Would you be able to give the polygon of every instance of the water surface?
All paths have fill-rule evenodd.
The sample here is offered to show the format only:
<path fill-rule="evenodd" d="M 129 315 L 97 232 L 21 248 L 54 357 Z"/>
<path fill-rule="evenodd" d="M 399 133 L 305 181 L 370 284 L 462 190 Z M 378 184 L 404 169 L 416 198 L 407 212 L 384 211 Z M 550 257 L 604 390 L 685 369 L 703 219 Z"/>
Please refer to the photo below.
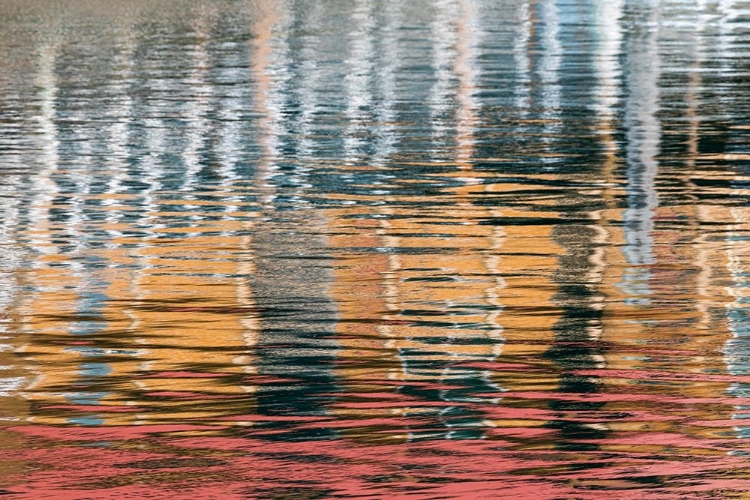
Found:
<path fill-rule="evenodd" d="M 750 3 L 746 0 L 362 0 L 200 1 L 8 0 L 0 4 L 0 485 L 8 498 L 279 498 L 718 498 L 750 492 L 750 273 Z"/>

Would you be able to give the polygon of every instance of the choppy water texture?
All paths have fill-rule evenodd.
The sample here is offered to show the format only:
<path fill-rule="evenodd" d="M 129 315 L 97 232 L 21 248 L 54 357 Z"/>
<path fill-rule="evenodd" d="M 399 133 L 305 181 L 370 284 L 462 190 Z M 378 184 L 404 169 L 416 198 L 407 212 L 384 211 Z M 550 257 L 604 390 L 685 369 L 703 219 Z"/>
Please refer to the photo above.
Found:
<path fill-rule="evenodd" d="M 503 498 L 654 499 L 750 496 L 750 93 L 750 0 L 428 0 L 86 1 L 4 0 L 0 8 L 0 493 L 12 498 L 390 499 Z"/>

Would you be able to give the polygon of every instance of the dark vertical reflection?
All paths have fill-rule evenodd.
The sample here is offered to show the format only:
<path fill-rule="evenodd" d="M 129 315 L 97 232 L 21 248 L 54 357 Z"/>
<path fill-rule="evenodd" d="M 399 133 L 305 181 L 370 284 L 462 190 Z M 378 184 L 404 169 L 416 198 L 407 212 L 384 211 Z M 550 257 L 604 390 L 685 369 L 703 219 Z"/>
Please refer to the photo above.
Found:
<path fill-rule="evenodd" d="M 579 371 L 605 367 L 601 344 L 604 295 L 599 288 L 601 257 L 599 253 L 602 235 L 596 221 L 606 206 L 601 198 L 581 196 L 576 199 L 562 198 L 558 209 L 562 223 L 553 227 L 552 238 L 563 249 L 553 279 L 559 288 L 552 301 L 560 307 L 560 317 L 552 328 L 554 338 L 552 346 L 544 355 L 561 369 L 558 391 L 567 396 L 549 403 L 554 417 L 547 425 L 560 433 L 555 448 L 566 450 L 594 450 L 599 448 L 595 441 L 606 436 L 606 426 L 591 418 L 605 403 L 567 399 L 574 394 L 590 394 L 602 391 L 602 381 L 597 377 L 578 375 Z M 587 74 L 607 57 L 588 26 L 596 23 L 595 11 L 585 4 L 545 2 L 540 17 L 540 39 L 548 54 L 561 54 L 541 63 L 539 75 L 543 80 L 542 91 L 549 89 L 550 96 L 543 98 L 540 104 L 543 109 L 553 108 L 548 113 L 552 124 L 561 118 L 554 114 L 554 109 L 565 104 L 567 113 L 583 118 L 583 110 L 596 104 L 597 95 L 583 93 L 575 72 L 566 72 L 568 68 L 587 69 L 582 73 Z M 603 168 L 597 161 L 575 166 L 582 170 L 582 182 L 597 182 L 603 175 Z M 588 146 L 572 139 L 569 143 L 547 140 L 551 158 L 566 146 L 584 149 Z M 579 122 L 574 125 L 566 120 L 562 126 L 549 125 L 548 130 L 561 130 L 563 135 L 567 127 L 588 126 Z M 559 160 L 561 169 L 570 168 L 564 157 Z M 569 20 L 586 20 L 580 25 Z"/>
<path fill-rule="evenodd" d="M 307 79 L 316 80 L 315 71 L 278 76 L 278 72 L 305 65 L 306 58 L 322 56 L 305 50 L 304 46 L 274 35 L 282 23 L 292 30 L 305 18 L 310 30 L 319 30 L 315 16 L 305 16 L 290 4 L 260 4 L 262 15 L 255 26 L 256 39 L 252 42 L 251 65 L 257 84 L 255 108 L 263 111 L 261 130 L 261 156 L 258 160 L 258 180 L 263 183 L 264 199 L 262 217 L 252 229 L 253 270 L 248 283 L 260 312 L 257 365 L 257 373 L 282 380 L 284 385 L 274 383 L 260 388 L 257 395 L 258 412 L 263 415 L 280 416 L 324 415 L 335 391 L 332 367 L 337 344 L 334 335 L 336 309 L 329 294 L 332 272 L 328 260 L 325 237 L 321 232 L 325 220 L 303 203 L 296 205 L 295 200 L 304 182 L 306 165 L 288 160 L 296 157 L 306 162 L 305 149 L 316 147 L 315 143 L 303 145 L 307 135 L 316 131 L 303 129 L 311 126 L 302 107 L 314 107 L 319 96 L 315 88 L 296 96 L 288 84 L 304 90 Z M 326 437 L 326 433 L 314 431 L 284 435 L 296 439 Z"/>

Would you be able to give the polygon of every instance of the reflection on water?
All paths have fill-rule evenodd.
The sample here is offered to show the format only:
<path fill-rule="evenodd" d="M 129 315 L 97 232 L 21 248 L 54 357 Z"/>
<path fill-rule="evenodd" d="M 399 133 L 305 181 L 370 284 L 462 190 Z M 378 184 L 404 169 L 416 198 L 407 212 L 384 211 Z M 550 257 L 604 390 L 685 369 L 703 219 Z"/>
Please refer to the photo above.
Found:
<path fill-rule="evenodd" d="M 0 493 L 20 498 L 325 498 L 496 498 L 503 495 L 572 498 L 711 498 L 750 491 L 750 278 L 750 121 L 750 1 L 426 0 L 147 2 L 12 0 L 0 5 L 0 309 Z"/>

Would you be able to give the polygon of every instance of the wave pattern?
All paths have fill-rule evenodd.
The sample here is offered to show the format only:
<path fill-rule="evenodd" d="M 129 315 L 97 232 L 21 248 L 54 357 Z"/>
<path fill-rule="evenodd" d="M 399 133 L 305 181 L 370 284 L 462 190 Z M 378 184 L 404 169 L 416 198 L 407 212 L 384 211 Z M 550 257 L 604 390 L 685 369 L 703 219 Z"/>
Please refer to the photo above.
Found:
<path fill-rule="evenodd" d="M 750 2 L 743 0 L 436 0 L 144 2 L 13 0 L 0 4 L 0 368 L 0 492 L 12 498 L 499 498 L 714 498 L 750 492 L 750 198 Z"/>

